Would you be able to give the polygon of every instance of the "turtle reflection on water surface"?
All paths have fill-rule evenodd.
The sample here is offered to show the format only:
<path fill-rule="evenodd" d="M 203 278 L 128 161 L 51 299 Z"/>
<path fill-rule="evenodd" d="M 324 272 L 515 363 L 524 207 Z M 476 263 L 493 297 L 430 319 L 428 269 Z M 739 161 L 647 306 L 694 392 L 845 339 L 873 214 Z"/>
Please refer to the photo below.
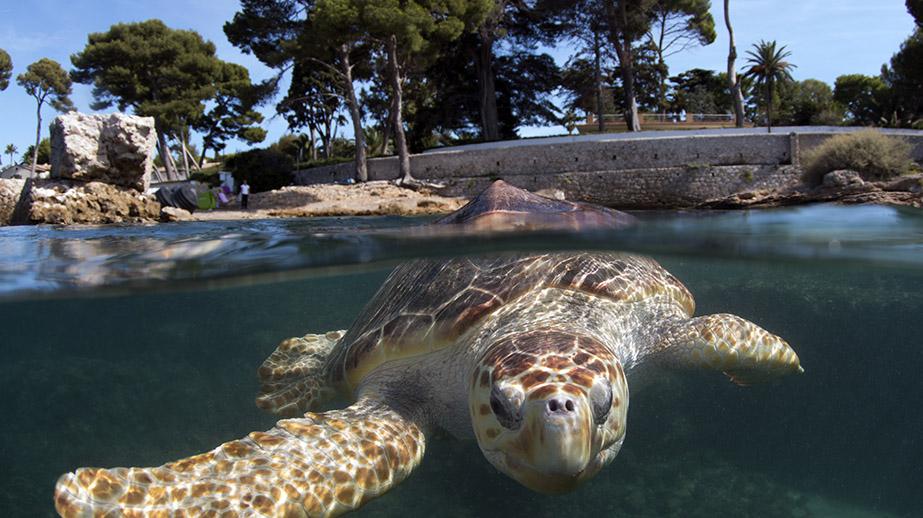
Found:
<path fill-rule="evenodd" d="M 630 383 L 657 371 L 648 367 L 712 369 L 724 373 L 741 386 L 801 371 L 798 357 L 784 340 L 735 315 L 721 314 L 693 317 L 694 301 L 687 288 L 652 259 L 626 254 L 572 252 L 410 261 L 395 269 L 349 330 L 285 339 L 259 369 L 263 387 L 256 404 L 267 411 L 289 417 L 270 430 L 223 444 L 209 452 L 153 468 L 81 468 L 58 479 L 54 502 L 61 516 L 202 516 L 330 516 L 353 510 L 406 478 L 423 459 L 427 434 L 440 428 L 458 437 L 475 437 L 486 458 L 498 469 L 532 490 L 550 493 L 567 491 L 593 476 L 616 456 L 625 438 Z M 623 225 L 631 216 L 598 207 L 545 199 L 498 181 L 462 210 L 442 220 L 442 224 L 463 223 L 491 227 L 546 226 Z M 311 412 L 337 394 L 355 401 L 346 408 L 319 413 Z"/>

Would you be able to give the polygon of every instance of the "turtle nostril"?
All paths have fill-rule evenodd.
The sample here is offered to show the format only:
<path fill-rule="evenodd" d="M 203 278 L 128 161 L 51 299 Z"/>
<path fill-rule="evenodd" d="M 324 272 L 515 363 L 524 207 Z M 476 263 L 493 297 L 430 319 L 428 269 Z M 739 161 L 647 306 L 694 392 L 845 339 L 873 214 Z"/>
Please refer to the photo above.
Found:
<path fill-rule="evenodd" d="M 549 399 L 547 403 L 547 408 L 549 412 L 554 413 L 569 413 L 574 411 L 575 407 L 574 402 L 569 399 Z"/>

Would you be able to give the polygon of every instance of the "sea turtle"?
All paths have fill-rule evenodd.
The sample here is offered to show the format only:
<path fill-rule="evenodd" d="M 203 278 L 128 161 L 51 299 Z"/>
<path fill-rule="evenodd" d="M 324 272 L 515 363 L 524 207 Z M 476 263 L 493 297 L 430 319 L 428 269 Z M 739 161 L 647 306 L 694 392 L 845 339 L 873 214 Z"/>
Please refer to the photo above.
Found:
<path fill-rule="evenodd" d="M 567 252 L 409 261 L 395 269 L 349 330 L 285 339 L 258 370 L 263 383 L 257 406 L 285 416 L 274 428 L 223 444 L 212 451 L 153 468 L 82 468 L 59 478 L 54 503 L 61 516 L 330 516 L 353 510 L 405 479 L 422 460 L 427 435 L 439 428 L 459 437 L 475 437 L 489 463 L 530 489 L 548 493 L 565 492 L 592 477 L 617 455 L 625 437 L 630 383 L 652 371 L 648 366 L 720 370 L 741 386 L 802 370 L 797 356 L 784 340 L 739 317 L 727 313 L 693 317 L 694 301 L 687 288 L 652 259 L 628 254 Z M 465 222 L 485 214 L 586 211 L 596 220 L 625 221 L 614 211 L 539 198 L 504 184 L 495 184 L 469 207 L 447 221 Z M 336 393 L 352 399 L 350 406 L 320 413 L 312 412 Z"/>

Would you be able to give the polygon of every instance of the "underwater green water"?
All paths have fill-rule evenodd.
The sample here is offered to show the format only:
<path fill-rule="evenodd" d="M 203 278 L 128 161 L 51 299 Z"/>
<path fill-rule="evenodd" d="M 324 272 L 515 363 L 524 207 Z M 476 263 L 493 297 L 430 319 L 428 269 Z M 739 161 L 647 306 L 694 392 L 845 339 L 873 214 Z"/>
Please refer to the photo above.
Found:
<path fill-rule="evenodd" d="M 359 511 L 360 516 L 920 516 L 923 506 L 923 262 L 913 259 L 922 242 L 920 214 L 887 210 L 849 221 L 845 213 L 778 213 L 748 216 L 763 223 L 743 225 L 720 219 L 697 220 L 685 215 L 657 215 L 658 231 L 671 228 L 696 240 L 637 244 L 686 284 L 697 300 L 697 314 L 729 312 L 744 316 L 788 340 L 801 358 L 806 374 L 747 389 L 735 386 L 716 374 L 681 372 L 632 391 L 626 442 L 619 456 L 594 479 L 569 495 L 544 497 L 524 489 L 489 466 L 474 443 L 439 437 L 429 441 L 423 465 L 404 483 Z M 283 337 L 346 328 L 387 275 L 390 261 L 437 245 L 424 237 L 413 244 L 378 239 L 372 247 L 348 230 L 361 222 L 341 221 L 335 233 L 293 231 L 279 243 L 279 226 L 247 227 L 253 223 L 222 224 L 216 235 L 275 234 L 276 242 L 254 241 L 221 264 L 197 265 L 202 278 L 230 278 L 234 271 L 297 267 L 299 275 L 189 283 L 176 290 L 175 278 L 199 279 L 190 265 L 163 267 L 166 285 L 149 284 L 114 293 L 102 289 L 124 278 L 102 275 L 103 282 L 80 284 L 81 261 L 96 264 L 92 272 L 109 271 L 119 262 L 92 254 L 74 258 L 70 269 L 41 270 L 42 261 L 66 265 L 66 255 L 51 253 L 54 229 L 0 233 L 1 267 L 29 278 L 13 287 L 10 272 L 0 293 L 0 393 L 0 516 L 53 516 L 52 491 L 57 476 L 78 466 L 158 465 L 271 426 L 276 420 L 255 408 L 256 368 Z M 339 235 L 342 255 L 363 268 L 318 268 L 318 258 L 331 251 L 308 247 Z M 504 244 L 480 241 L 438 251 L 439 255 L 515 249 L 507 239 Z M 138 228 L 115 230 L 70 230 L 92 234 L 97 252 Z M 178 226 L 149 230 L 164 243 L 195 239 L 200 234 Z M 621 248 L 619 241 L 590 236 L 580 243 L 593 248 Z M 576 242 L 531 240 L 527 248 L 559 248 Z M 838 236 L 826 217 L 851 223 Z M 136 247 L 127 246 L 119 253 L 141 264 Z M 300 260 L 280 261 L 294 253 Z M 383 226 L 408 224 L 389 220 Z"/>

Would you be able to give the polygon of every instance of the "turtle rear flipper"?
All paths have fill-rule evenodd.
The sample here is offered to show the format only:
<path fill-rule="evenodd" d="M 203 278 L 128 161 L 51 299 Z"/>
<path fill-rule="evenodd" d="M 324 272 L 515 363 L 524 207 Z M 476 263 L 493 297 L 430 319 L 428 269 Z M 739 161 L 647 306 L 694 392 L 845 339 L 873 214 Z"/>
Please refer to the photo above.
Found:
<path fill-rule="evenodd" d="M 226 443 L 209 452 L 153 468 L 82 468 L 59 477 L 55 491 L 55 508 L 62 517 L 115 516 L 201 516 L 278 517 L 335 516 L 357 508 L 370 499 L 383 493 L 407 477 L 423 457 L 425 438 L 420 426 L 385 403 L 375 399 L 364 398 L 348 408 L 281 421 L 268 432 L 255 432 L 242 439 Z"/>
<path fill-rule="evenodd" d="M 323 334 L 310 334 L 300 337 L 294 337 L 282 341 L 274 352 L 266 359 L 258 370 L 261 383 L 260 393 L 255 400 L 259 408 L 280 416 L 298 416 L 307 411 L 315 409 L 321 404 L 331 398 L 337 391 L 329 384 L 326 368 L 329 355 L 345 331 L 333 331 Z"/>
<path fill-rule="evenodd" d="M 714 369 L 723 372 L 737 385 L 749 385 L 773 379 L 784 375 L 803 372 L 798 356 L 785 340 L 738 316 L 729 314 L 713 314 L 687 320 L 666 326 L 661 341 L 654 346 L 652 354 L 658 363 L 676 367 L 693 367 Z"/>

